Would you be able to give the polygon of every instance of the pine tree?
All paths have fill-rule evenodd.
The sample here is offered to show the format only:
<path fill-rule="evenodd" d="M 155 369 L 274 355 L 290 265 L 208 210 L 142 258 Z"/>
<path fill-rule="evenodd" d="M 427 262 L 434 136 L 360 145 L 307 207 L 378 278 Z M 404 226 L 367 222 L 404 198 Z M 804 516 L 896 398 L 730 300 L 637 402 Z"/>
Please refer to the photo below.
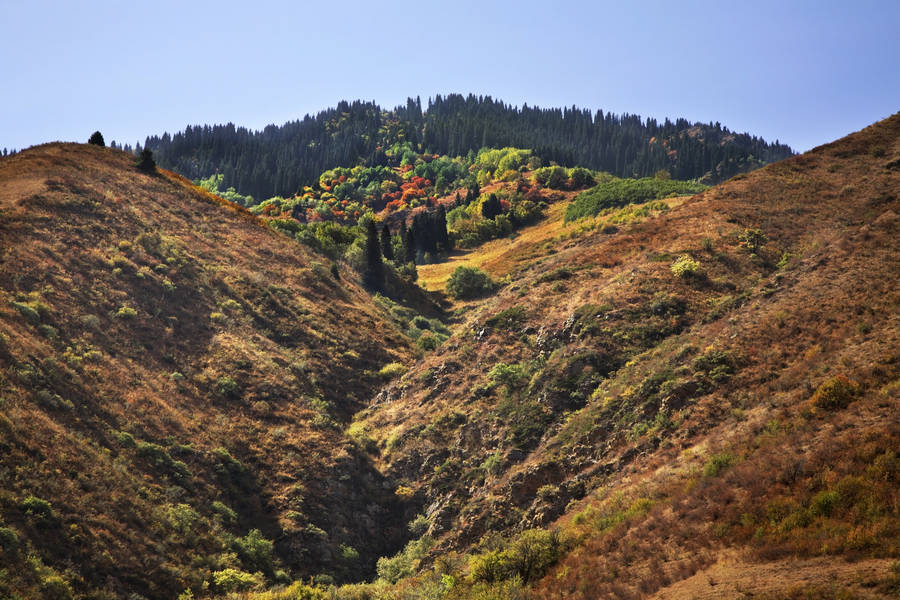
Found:
<path fill-rule="evenodd" d="M 89 137 L 88 144 L 96 145 L 103 147 L 105 146 L 105 142 L 103 137 L 100 131 L 96 131 Z"/>
<path fill-rule="evenodd" d="M 381 231 L 380 241 L 382 254 L 386 260 L 393 261 L 394 259 L 394 255 L 390 231 L 386 223 Z"/>
<path fill-rule="evenodd" d="M 363 275 L 363 281 L 366 286 L 373 290 L 383 289 L 384 277 L 381 248 L 380 248 L 377 230 L 373 220 L 369 220 L 366 229 L 365 259 L 365 263 Z"/>
<path fill-rule="evenodd" d="M 497 197 L 494 193 L 491 193 L 486 201 L 482 205 L 481 211 L 484 219 L 493 219 L 497 216 L 502 213 L 502 207 Z"/>
<path fill-rule="evenodd" d="M 416 260 L 416 240 L 412 228 L 406 230 L 404 241 L 404 249 L 406 254 L 405 258 L 405 262 L 415 264 Z"/>
<path fill-rule="evenodd" d="M 148 149 L 143 149 L 140 154 L 140 158 L 137 164 L 137 168 L 148 173 L 153 173 L 156 169 L 156 164 L 154 160 L 152 151 Z"/>
<path fill-rule="evenodd" d="M 446 211 L 443 205 L 441 204 L 436 212 L 435 225 L 438 249 L 443 252 L 448 252 L 452 249 L 452 245 L 447 228 Z"/>

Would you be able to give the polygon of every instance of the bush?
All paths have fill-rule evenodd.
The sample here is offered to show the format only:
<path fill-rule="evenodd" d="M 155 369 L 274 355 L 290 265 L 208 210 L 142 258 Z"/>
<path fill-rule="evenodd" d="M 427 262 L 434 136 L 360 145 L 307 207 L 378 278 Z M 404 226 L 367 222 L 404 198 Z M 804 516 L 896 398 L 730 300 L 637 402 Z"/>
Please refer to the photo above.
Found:
<path fill-rule="evenodd" d="M 119 308 L 115 314 L 116 318 L 127 319 L 131 319 L 137 316 L 137 310 L 126 305 L 124 305 Z"/>
<path fill-rule="evenodd" d="M 273 542 L 265 538 L 258 529 L 253 529 L 244 538 L 236 538 L 234 542 L 234 548 L 244 565 L 248 568 L 266 573 L 271 573 L 273 568 L 274 550 L 274 546 Z"/>
<path fill-rule="evenodd" d="M 69 600 L 73 598 L 73 592 L 69 584 L 59 575 L 54 574 L 52 575 L 44 576 L 41 580 L 40 584 L 42 596 L 46 600 Z"/>
<path fill-rule="evenodd" d="M 427 554 L 433 545 L 433 539 L 429 536 L 424 536 L 417 540 L 410 541 L 401 552 L 393 557 L 383 557 L 378 559 L 376 567 L 378 577 L 390 583 L 395 583 L 401 579 L 414 573 L 421 561 Z"/>
<path fill-rule="evenodd" d="M 705 477 L 716 477 L 731 466 L 734 462 L 734 456 L 728 452 L 721 452 L 710 457 L 704 466 L 703 473 Z"/>
<path fill-rule="evenodd" d="M 18 548 L 19 542 L 18 536 L 13 529 L 6 527 L 0 527 L 0 547 L 6 552 L 13 552 Z"/>
<path fill-rule="evenodd" d="M 21 507 L 25 514 L 33 518 L 38 521 L 48 521 L 52 519 L 54 515 L 51 503 L 45 500 L 29 494 L 21 503 Z"/>
<path fill-rule="evenodd" d="M 231 568 L 213 572 L 212 574 L 214 587 L 219 592 L 226 593 L 247 591 L 261 587 L 263 583 L 260 576 Z"/>
<path fill-rule="evenodd" d="M 681 278 L 689 278 L 698 275 L 700 271 L 700 263 L 692 258 L 688 255 L 682 255 L 676 259 L 670 268 L 674 276 Z"/>
<path fill-rule="evenodd" d="M 551 531 L 532 529 L 523 532 L 509 543 L 504 549 L 491 551 L 480 555 L 473 556 L 470 560 L 470 577 L 475 581 L 493 582 L 506 579 L 519 578 L 526 582 L 536 580 L 545 574 L 549 567 L 556 563 L 563 554 L 565 547 L 557 531 Z"/>
<path fill-rule="evenodd" d="M 844 375 L 838 375 L 827 380 L 820 385 L 812 396 L 810 401 L 815 408 L 823 410 L 834 410 L 846 407 L 854 398 L 858 391 L 858 385 L 850 380 Z"/>
<path fill-rule="evenodd" d="M 449 294 L 456 299 L 470 299 L 479 297 L 489 293 L 495 289 L 496 285 L 487 273 L 475 267 L 458 266 L 452 274 L 447 284 L 446 288 Z"/>
<path fill-rule="evenodd" d="M 240 397 L 241 393 L 240 385 L 231 378 L 232 377 L 224 376 L 218 379 L 216 383 L 216 391 L 220 396 L 231 399 L 236 399 Z"/>
<path fill-rule="evenodd" d="M 503 311 L 487 319 L 485 323 L 486 326 L 498 329 L 513 330 L 521 326 L 526 319 L 527 314 L 525 308 L 517 305 Z"/>
<path fill-rule="evenodd" d="M 387 364 L 379 370 L 379 375 L 382 379 L 389 380 L 399 377 L 406 373 L 407 369 L 404 365 L 398 362 L 392 362 Z"/>

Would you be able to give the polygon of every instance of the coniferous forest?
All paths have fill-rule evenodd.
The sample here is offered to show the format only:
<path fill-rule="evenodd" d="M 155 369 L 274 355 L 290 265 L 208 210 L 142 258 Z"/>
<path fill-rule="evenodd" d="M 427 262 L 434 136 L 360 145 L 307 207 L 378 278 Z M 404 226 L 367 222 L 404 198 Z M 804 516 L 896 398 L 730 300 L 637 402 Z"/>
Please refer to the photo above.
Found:
<path fill-rule="evenodd" d="M 392 166 L 401 163 L 405 152 L 422 152 L 461 157 L 485 147 L 511 146 L 531 149 L 545 164 L 578 165 L 624 177 L 643 177 L 665 170 L 675 179 L 699 179 L 711 184 L 793 154 L 791 148 L 777 142 L 771 143 L 746 133 L 735 133 L 718 123 L 692 123 L 682 118 L 660 122 L 628 114 L 619 115 L 573 107 L 546 109 L 525 105 L 518 107 L 484 96 L 450 94 L 429 99 L 426 109 L 419 98 L 407 100 L 407 104 L 387 111 L 371 101 L 341 102 L 335 107 L 280 126 L 271 125 L 258 132 L 234 125 L 188 126 L 185 131 L 146 138 L 145 149 L 151 149 L 159 164 L 195 179 L 221 173 L 224 187 L 234 187 L 238 192 L 261 199 L 279 195 L 288 196 L 317 181 L 321 172 L 340 166 Z"/>

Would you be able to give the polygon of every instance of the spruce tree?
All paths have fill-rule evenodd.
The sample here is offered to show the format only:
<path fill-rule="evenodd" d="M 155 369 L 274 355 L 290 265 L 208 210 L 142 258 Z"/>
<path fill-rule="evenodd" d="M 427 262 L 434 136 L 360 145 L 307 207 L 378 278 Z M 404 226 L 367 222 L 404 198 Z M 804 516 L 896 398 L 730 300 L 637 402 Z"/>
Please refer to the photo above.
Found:
<path fill-rule="evenodd" d="M 373 290 L 378 290 L 383 287 L 384 277 L 381 249 L 379 243 L 378 235 L 374 220 L 369 220 L 366 229 L 365 259 L 365 263 L 363 275 L 363 281 L 366 286 Z"/>
<path fill-rule="evenodd" d="M 416 260 L 416 240 L 412 228 L 406 230 L 406 233 L 404 238 L 405 262 L 415 264 Z"/>
<path fill-rule="evenodd" d="M 380 241 L 382 254 L 386 260 L 393 261 L 394 259 L 394 255 L 390 231 L 386 223 L 381 231 Z"/>
<path fill-rule="evenodd" d="M 491 193 L 486 201 L 482 205 L 481 211 L 482 215 L 485 219 L 493 219 L 498 215 L 502 213 L 502 207 L 496 195 Z"/>
<path fill-rule="evenodd" d="M 443 252 L 449 252 L 452 248 L 452 244 L 448 233 L 445 207 L 441 204 L 436 212 L 435 225 L 438 249 Z"/>
<path fill-rule="evenodd" d="M 154 160 L 152 151 L 148 149 L 143 149 L 140 154 L 140 158 L 137 164 L 137 168 L 148 173 L 153 173 L 156 169 L 156 164 Z"/>

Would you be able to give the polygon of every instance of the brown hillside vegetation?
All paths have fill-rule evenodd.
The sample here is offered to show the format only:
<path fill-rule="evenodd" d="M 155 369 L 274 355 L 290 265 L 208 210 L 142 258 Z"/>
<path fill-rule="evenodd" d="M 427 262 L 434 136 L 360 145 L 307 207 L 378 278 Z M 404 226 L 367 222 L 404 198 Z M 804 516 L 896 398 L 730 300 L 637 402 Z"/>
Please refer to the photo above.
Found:
<path fill-rule="evenodd" d="M 44 145 L 0 162 L 0 399 L 0 596 L 113 597 L 135 593 L 154 598 L 240 594 L 245 598 L 417 599 L 770 598 L 896 598 L 900 590 L 900 287 L 900 114 L 834 143 L 729 181 L 696 196 L 625 207 L 566 224 L 563 198 L 548 208 L 546 219 L 515 235 L 454 256 L 455 265 L 483 266 L 498 284 L 487 296 L 453 304 L 453 335 L 433 351 L 418 355 L 379 306 L 398 312 L 386 299 L 370 297 L 344 267 L 338 280 L 308 251 L 171 174 L 139 175 L 125 153 L 73 145 Z M 422 266 L 424 284 L 437 287 L 450 275 L 446 266 Z M 378 556 L 377 581 L 337 586 L 331 582 L 366 579 Z"/>
<path fill-rule="evenodd" d="M 325 571 L 356 577 L 379 556 L 394 550 L 406 531 L 385 528 L 399 508 L 393 489 L 342 431 L 342 423 L 365 403 L 383 365 L 412 357 L 409 340 L 378 312 L 352 272 L 340 265 L 337 279 L 325 261 L 298 244 L 258 224 L 254 216 L 164 171 L 149 176 L 136 170 L 132 155 L 94 146 L 51 143 L 0 161 L 0 568 L 0 597 L 65 597 L 68 591 L 121 598 L 132 592 L 153 598 L 172 598 L 186 588 L 202 589 L 216 571 L 258 572 L 270 580 Z M 340 548 L 358 548 L 358 558 Z"/>
<path fill-rule="evenodd" d="M 704 570 L 727 551 L 754 573 L 778 573 L 779 580 L 756 588 L 761 597 L 887 597 L 900 588 L 900 495 L 900 423 L 898 419 L 900 341 L 898 227 L 900 221 L 900 114 L 843 140 L 731 180 L 685 202 L 646 211 L 634 207 L 558 228 L 560 233 L 548 244 L 546 222 L 530 250 L 519 242 L 458 258 L 458 262 L 491 266 L 491 274 L 505 285 L 493 297 L 460 306 L 462 322 L 453 338 L 378 396 L 353 427 L 378 445 L 382 467 L 421 506 L 433 546 L 434 567 L 406 585 L 424 587 L 443 571 L 457 581 L 449 597 L 514 597 L 523 577 L 536 598 L 642 598 Z M 791 563 L 814 557 L 853 561 L 888 559 L 894 570 L 851 582 L 853 568 L 817 571 L 820 579 L 790 581 Z M 541 544 L 531 529 L 557 529 L 562 541 Z M 468 553 L 469 560 L 448 561 L 446 552 Z M 523 547 L 534 553 L 529 568 L 522 567 Z"/>

